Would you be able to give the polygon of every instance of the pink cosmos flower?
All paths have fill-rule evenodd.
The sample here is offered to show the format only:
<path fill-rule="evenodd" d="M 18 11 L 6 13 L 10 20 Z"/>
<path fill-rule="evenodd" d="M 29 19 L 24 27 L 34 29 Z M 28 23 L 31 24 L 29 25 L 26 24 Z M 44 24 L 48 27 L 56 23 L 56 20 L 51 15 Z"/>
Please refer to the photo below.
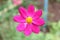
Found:
<path fill-rule="evenodd" d="M 14 5 L 21 5 L 22 4 L 22 0 L 12 0 Z"/>
<path fill-rule="evenodd" d="M 22 32 L 26 35 L 28 36 L 29 35 L 33 32 L 37 34 L 40 32 L 40 28 L 39 27 L 43 25 L 45 23 L 43 19 L 39 17 L 43 16 L 42 15 L 42 10 L 39 10 L 35 11 L 35 9 L 33 5 L 29 5 L 27 11 L 24 7 L 20 7 L 19 10 L 18 8 L 20 15 L 18 15 L 14 16 L 14 21 L 19 23 L 16 29 L 20 32 Z"/>

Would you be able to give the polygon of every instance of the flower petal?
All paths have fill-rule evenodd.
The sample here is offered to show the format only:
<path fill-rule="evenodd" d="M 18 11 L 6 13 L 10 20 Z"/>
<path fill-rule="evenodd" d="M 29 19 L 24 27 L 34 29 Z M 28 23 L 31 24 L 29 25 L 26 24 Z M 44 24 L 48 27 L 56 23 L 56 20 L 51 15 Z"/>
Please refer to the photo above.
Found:
<path fill-rule="evenodd" d="M 31 26 L 33 25 L 28 24 L 24 32 L 25 35 L 28 36 L 30 35 L 32 31 Z"/>
<path fill-rule="evenodd" d="M 38 34 L 40 31 L 39 26 L 33 24 L 32 29 L 33 32 Z"/>
<path fill-rule="evenodd" d="M 25 8 L 21 7 L 18 9 L 18 10 L 22 17 L 23 16 L 25 19 L 28 15 L 26 14 L 28 14 L 27 10 Z"/>
<path fill-rule="evenodd" d="M 38 10 L 37 12 L 36 10 L 34 17 L 33 15 L 34 19 L 36 19 L 40 17 L 41 17 L 42 14 L 42 10 Z"/>
<path fill-rule="evenodd" d="M 18 15 L 17 15 L 13 17 L 13 20 L 20 23 L 21 22 L 25 22 L 24 18 Z"/>
<path fill-rule="evenodd" d="M 28 8 L 28 12 L 29 12 L 33 13 L 35 9 L 33 5 L 29 5 Z"/>
<path fill-rule="evenodd" d="M 37 21 L 36 18 L 33 22 L 34 24 L 42 26 L 44 24 L 45 24 L 44 20 L 41 18 L 40 17 Z"/>
<path fill-rule="evenodd" d="M 16 29 L 16 30 L 20 32 L 20 31 L 24 31 L 25 27 L 26 29 L 27 24 L 26 23 L 22 23 L 18 25 Z"/>

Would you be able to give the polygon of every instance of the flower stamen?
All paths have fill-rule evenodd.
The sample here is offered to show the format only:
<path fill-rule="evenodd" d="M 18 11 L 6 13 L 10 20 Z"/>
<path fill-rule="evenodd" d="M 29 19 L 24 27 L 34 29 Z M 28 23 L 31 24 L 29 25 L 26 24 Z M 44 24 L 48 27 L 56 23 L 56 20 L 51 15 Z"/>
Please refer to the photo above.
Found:
<path fill-rule="evenodd" d="M 26 20 L 26 22 L 30 24 L 31 22 L 32 24 L 32 17 L 27 17 Z"/>

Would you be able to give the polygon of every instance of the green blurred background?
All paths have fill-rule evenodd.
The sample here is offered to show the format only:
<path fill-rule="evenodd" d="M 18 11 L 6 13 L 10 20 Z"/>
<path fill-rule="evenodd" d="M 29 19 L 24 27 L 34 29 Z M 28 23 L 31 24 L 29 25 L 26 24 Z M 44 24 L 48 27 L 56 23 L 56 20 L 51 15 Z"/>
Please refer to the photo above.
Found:
<path fill-rule="evenodd" d="M 17 23 L 13 21 L 13 17 L 14 15 L 18 14 L 18 7 L 20 7 L 20 6 L 24 6 L 26 9 L 29 4 L 32 4 L 35 5 L 35 7 L 36 9 L 43 9 L 44 8 L 44 0 L 22 0 L 22 3 L 20 5 L 14 5 L 13 0 L 0 0 L 0 40 L 60 40 L 60 0 L 48 0 L 50 2 L 48 3 L 48 15 L 47 16 L 48 16 L 48 21 L 47 22 L 46 28 L 43 27 L 41 27 L 41 32 L 39 34 L 34 34 L 33 32 L 30 36 L 27 37 L 27 36 L 24 36 L 24 34 L 20 32 L 18 32 L 16 31 L 16 27 L 18 23 Z M 44 16 L 44 13 L 43 13 L 43 16 Z M 44 11 L 43 12 L 44 12 Z"/>

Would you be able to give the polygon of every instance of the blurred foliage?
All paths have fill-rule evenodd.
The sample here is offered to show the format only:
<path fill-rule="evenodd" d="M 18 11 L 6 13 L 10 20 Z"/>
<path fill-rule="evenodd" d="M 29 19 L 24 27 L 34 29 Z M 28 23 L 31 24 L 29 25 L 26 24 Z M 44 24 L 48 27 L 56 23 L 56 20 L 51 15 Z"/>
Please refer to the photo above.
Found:
<path fill-rule="evenodd" d="M 59 2 L 60 2 L 60 0 L 49 0 L 50 3 Z"/>
<path fill-rule="evenodd" d="M 51 26 L 50 29 L 51 27 L 50 32 L 54 34 L 54 33 L 59 32 L 60 32 L 60 21 L 56 22 L 49 22 L 49 24 L 47 25 Z"/>
<path fill-rule="evenodd" d="M 49 27 L 50 31 L 51 32 L 45 33 L 41 31 L 39 34 L 35 34 L 33 33 L 28 37 L 24 36 L 24 34 L 16 31 L 16 29 L 17 23 L 13 22 L 13 16 L 17 14 L 18 14 L 18 10 L 17 10 L 19 6 L 15 6 L 12 4 L 12 0 L 8 0 L 8 1 L 5 0 L 0 0 L 0 5 L 1 3 L 0 8 L 0 40 L 60 40 L 60 21 L 56 22 L 50 22 L 47 24 L 51 27 Z M 30 0 L 27 0 L 27 3 L 26 0 L 23 0 L 24 2 L 23 1 L 22 6 L 27 7 L 28 4 L 29 6 L 30 2 L 32 4 L 37 5 L 38 1 L 37 3 Z M 58 1 L 59 3 L 60 0 Z M 5 3 L 2 2 L 4 1 Z M 3 5 L 2 6 L 2 4 L 3 4 Z"/>

